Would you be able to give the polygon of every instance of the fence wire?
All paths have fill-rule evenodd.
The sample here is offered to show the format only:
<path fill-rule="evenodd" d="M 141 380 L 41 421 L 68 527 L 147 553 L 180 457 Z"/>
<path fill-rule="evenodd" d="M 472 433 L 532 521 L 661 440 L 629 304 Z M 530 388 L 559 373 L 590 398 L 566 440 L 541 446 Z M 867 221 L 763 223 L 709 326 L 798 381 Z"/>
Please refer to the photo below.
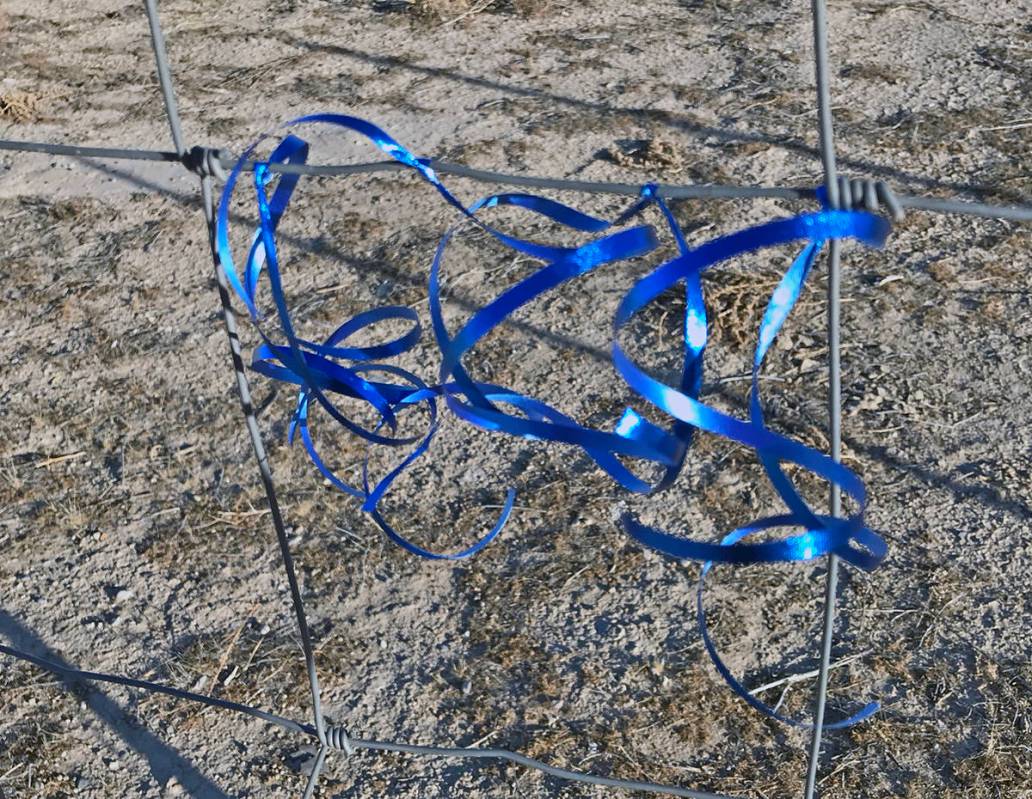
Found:
<path fill-rule="evenodd" d="M 217 251 L 213 179 L 237 161 L 224 150 L 200 146 L 186 147 L 156 0 L 144 0 L 158 76 L 174 151 L 87 146 L 0 139 L 0 150 L 114 160 L 140 160 L 181 164 L 199 177 L 202 201 L 238 395 L 275 530 L 299 633 L 312 699 L 313 724 L 307 724 L 253 707 L 145 680 L 72 668 L 0 643 L 0 653 L 25 661 L 70 681 L 103 682 L 138 689 L 241 714 L 316 740 L 319 747 L 303 796 L 312 798 L 328 753 L 334 749 L 350 754 L 360 750 L 401 753 L 438 758 L 505 760 L 560 779 L 618 789 L 701 799 L 732 799 L 727 796 L 670 785 L 605 777 L 556 767 L 505 749 L 426 746 L 403 742 L 367 740 L 350 736 L 344 725 L 328 725 L 322 713 L 321 696 L 313 646 L 293 559 L 267 456 L 253 406 L 226 275 Z M 811 0 L 820 149 L 828 201 L 831 208 L 864 207 L 875 211 L 879 198 L 895 217 L 904 209 L 1024 222 L 1032 221 L 1031 206 L 1000 206 L 962 200 L 895 194 L 883 183 L 844 181 L 837 171 L 833 137 L 827 37 L 826 0 Z M 814 702 L 814 726 L 804 787 L 804 799 L 814 798 L 819 768 L 835 617 L 838 557 L 830 553 L 826 578 L 821 656 Z M 828 400 L 830 453 L 836 461 L 841 458 L 840 251 L 838 240 L 830 242 L 828 296 L 829 395 Z M 515 175 L 475 169 L 463 165 L 427 159 L 436 171 L 490 184 L 602 194 L 638 196 L 641 185 L 590 182 Z M 666 199 L 748 199 L 815 200 L 818 194 L 812 187 L 719 185 L 661 186 L 658 193 Z M 339 176 L 404 169 L 398 162 L 381 162 L 322 166 L 273 164 L 270 171 L 288 174 Z M 838 486 L 833 484 L 829 505 L 833 516 L 842 513 Z"/>
<path fill-rule="evenodd" d="M 183 155 L 172 151 L 86 146 L 0 139 L 0 150 L 43 153 L 53 155 L 109 160 L 130 160 L 178 163 L 195 170 L 200 161 L 210 156 L 208 163 L 227 170 L 236 164 L 238 158 L 222 150 L 197 147 Z M 582 181 L 512 174 L 472 168 L 467 166 L 430 158 L 427 163 L 438 172 L 488 184 L 595 194 L 637 197 L 641 191 L 640 184 Z M 679 185 L 662 184 L 656 194 L 665 199 L 777 199 L 795 201 L 815 201 L 818 192 L 811 186 L 753 186 L 713 184 Z M 1005 206 L 962 200 L 892 193 L 901 209 L 987 218 L 1032 223 L 1032 206 Z M 339 165 L 322 165 L 275 163 L 267 165 L 270 172 L 328 177 L 397 171 L 407 169 L 394 160 Z M 252 171 L 257 162 L 247 161 L 243 168 Z M 862 193 L 857 196 L 858 201 L 865 199 Z"/>

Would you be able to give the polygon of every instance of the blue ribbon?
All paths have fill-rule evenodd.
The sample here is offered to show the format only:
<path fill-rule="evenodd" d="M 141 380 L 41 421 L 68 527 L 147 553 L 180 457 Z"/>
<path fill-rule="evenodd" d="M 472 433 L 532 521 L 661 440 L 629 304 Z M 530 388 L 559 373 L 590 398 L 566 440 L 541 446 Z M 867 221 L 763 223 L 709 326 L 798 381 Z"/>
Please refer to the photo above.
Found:
<path fill-rule="evenodd" d="M 863 484 L 852 471 L 817 451 L 770 431 L 765 425 L 759 393 L 759 374 L 764 358 L 800 294 L 804 282 L 826 239 L 852 236 L 871 246 L 880 246 L 889 232 L 888 222 L 874 215 L 824 210 L 743 230 L 711 241 L 668 262 L 640 280 L 622 300 L 614 321 L 613 359 L 618 371 L 634 390 L 667 413 L 686 423 L 755 449 L 765 472 L 791 513 L 760 519 L 726 534 L 718 544 L 676 536 L 641 524 L 628 513 L 621 518 L 628 533 L 640 542 L 672 557 L 704 561 L 697 592 L 697 621 L 705 647 L 716 668 L 735 693 L 761 712 L 791 725 L 809 728 L 810 724 L 785 717 L 750 694 L 723 663 L 707 630 L 703 601 L 704 579 L 716 562 L 741 564 L 808 560 L 833 552 L 860 569 L 871 570 L 881 562 L 888 550 L 883 539 L 863 524 L 867 496 Z M 650 302 L 680 280 L 693 278 L 712 265 L 750 251 L 798 240 L 810 240 L 775 289 L 762 318 L 753 364 L 750 397 L 750 419 L 747 423 L 703 405 L 696 398 L 652 378 L 625 355 L 618 343 L 619 329 Z M 844 520 L 813 512 L 780 466 L 783 461 L 793 462 L 840 487 L 856 502 L 857 510 Z M 801 528 L 806 532 L 780 540 L 760 543 L 739 543 L 753 534 L 780 527 Z M 875 701 L 848 718 L 826 725 L 829 729 L 850 726 L 878 711 L 880 705 Z M 685 317 L 692 317 L 693 309 L 689 305 Z"/>
<path fill-rule="evenodd" d="M 246 306 L 263 340 L 254 355 L 252 367 L 263 375 L 301 387 L 288 435 L 292 443 L 298 434 L 313 464 L 334 487 L 362 501 L 362 507 L 390 539 L 414 554 L 433 559 L 463 559 L 482 549 L 505 526 L 516 497 L 510 487 L 502 513 L 489 531 L 459 553 L 433 553 L 405 539 L 383 518 L 378 505 L 400 474 L 427 451 L 439 427 L 439 401 L 460 418 L 483 429 L 578 446 L 623 488 L 648 495 L 669 486 L 681 471 L 696 430 L 711 432 L 753 449 L 789 513 L 756 520 L 711 543 L 651 528 L 625 513 L 621 521 L 632 538 L 669 556 L 703 561 L 697 594 L 699 630 L 714 665 L 736 693 L 761 712 L 790 724 L 809 726 L 782 716 L 750 694 L 727 670 L 708 633 L 703 606 L 704 579 L 715 563 L 752 563 L 809 560 L 831 552 L 865 571 L 875 568 L 887 554 L 884 540 L 864 524 L 866 494 L 862 481 L 849 469 L 825 455 L 766 428 L 760 399 L 759 375 L 765 356 L 798 298 L 816 257 L 827 240 L 852 237 L 869 246 L 881 246 L 891 228 L 883 218 L 865 212 L 822 210 L 745 229 L 691 248 L 655 185 L 644 186 L 640 198 L 613 221 L 602 220 L 547 198 L 515 193 L 494 194 L 465 207 L 446 189 L 427 159 L 418 158 L 376 125 L 352 116 L 315 113 L 286 124 L 322 123 L 359 134 L 425 180 L 462 216 L 508 248 L 544 262 L 542 266 L 475 312 L 453 335 L 447 330 L 442 313 L 440 271 L 445 251 L 458 227 L 444 233 L 432 262 L 428 282 L 432 332 L 441 355 L 436 384 L 428 384 L 411 372 L 382 362 L 414 348 L 422 333 L 417 313 L 407 307 L 391 306 L 364 311 L 339 327 L 321 344 L 297 336 L 282 289 L 275 233 L 297 185 L 298 175 L 282 174 L 269 196 L 273 164 L 304 164 L 309 145 L 291 133 L 281 139 L 267 160 L 254 165 L 254 188 L 260 217 L 241 277 L 234 263 L 228 237 L 229 204 L 239 176 L 264 136 L 246 150 L 230 174 L 219 204 L 216 237 L 218 252 L 231 286 Z M 622 299 L 613 322 L 612 364 L 635 393 L 673 419 L 666 430 L 628 406 L 612 431 L 588 428 L 542 401 L 471 377 L 464 359 L 472 348 L 510 315 L 555 288 L 606 265 L 650 253 L 659 245 L 656 231 L 648 225 L 624 226 L 652 204 L 660 209 L 679 252 L 636 283 Z M 761 323 L 753 362 L 748 421 L 738 419 L 699 402 L 708 329 L 701 274 L 713 265 L 745 253 L 801 241 L 803 249 L 775 289 Z M 684 282 L 683 361 L 677 385 L 666 385 L 633 362 L 618 345 L 621 329 L 660 294 Z M 370 482 L 368 453 L 364 460 L 361 486 L 348 485 L 325 464 L 311 437 L 310 418 L 313 400 L 348 430 L 373 445 L 412 447 L 399 464 L 376 483 Z M 480 220 L 481 211 L 500 206 L 516 207 L 593 238 L 577 247 L 551 246 L 507 234 Z M 855 511 L 843 519 L 813 512 L 781 466 L 791 462 L 840 487 L 854 501 Z M 407 333 L 391 341 L 364 347 L 345 346 L 353 334 L 389 319 L 412 324 Z M 285 343 L 275 343 L 263 330 L 257 295 L 262 271 L 267 275 L 277 322 Z M 379 422 L 366 428 L 344 415 L 329 397 L 335 394 L 363 401 L 374 410 Z M 420 406 L 427 410 L 427 431 L 421 436 L 397 436 L 398 416 Z M 621 455 L 661 466 L 662 474 L 653 482 L 640 478 L 620 460 Z M 745 542 L 745 538 L 777 527 L 803 531 L 775 541 Z M 854 724 L 879 708 L 874 703 L 830 728 Z"/>

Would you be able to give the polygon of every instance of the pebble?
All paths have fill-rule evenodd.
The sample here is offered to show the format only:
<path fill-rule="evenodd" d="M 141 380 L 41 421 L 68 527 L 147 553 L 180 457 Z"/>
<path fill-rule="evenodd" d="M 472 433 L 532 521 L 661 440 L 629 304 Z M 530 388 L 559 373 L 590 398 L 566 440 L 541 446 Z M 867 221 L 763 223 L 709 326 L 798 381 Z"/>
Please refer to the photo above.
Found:
<path fill-rule="evenodd" d="M 308 746 L 300 749 L 292 753 L 288 756 L 288 765 L 292 770 L 305 776 L 310 776 L 314 768 L 316 760 L 316 748 Z"/>

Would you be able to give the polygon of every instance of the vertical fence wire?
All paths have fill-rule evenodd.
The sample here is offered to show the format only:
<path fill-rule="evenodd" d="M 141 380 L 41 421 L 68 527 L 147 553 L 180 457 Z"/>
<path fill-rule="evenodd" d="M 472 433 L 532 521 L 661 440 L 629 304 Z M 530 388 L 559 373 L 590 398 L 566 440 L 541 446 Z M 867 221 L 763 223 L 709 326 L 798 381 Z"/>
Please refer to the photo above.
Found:
<path fill-rule="evenodd" d="M 157 0 L 144 0 L 150 31 L 151 40 L 162 97 L 174 147 L 180 158 L 186 153 L 186 149 L 169 65 L 164 37 L 156 4 Z"/>
<path fill-rule="evenodd" d="M 253 452 L 268 503 L 288 584 L 301 642 L 312 699 L 312 710 L 320 747 L 319 755 L 304 794 L 305 799 L 311 799 L 324 761 L 327 742 L 325 723 L 322 711 L 321 694 L 312 641 L 287 535 L 267 454 L 255 414 L 243 360 L 235 315 L 232 308 L 226 274 L 217 249 L 215 223 L 215 209 L 211 175 L 202 175 L 201 180 L 202 202 L 209 238 L 237 390 Z M 186 153 L 165 44 L 155 0 L 144 0 L 151 32 L 151 41 L 165 106 L 175 146 L 181 155 Z"/>
<path fill-rule="evenodd" d="M 304 795 L 305 799 L 311 799 L 321 770 L 327 745 L 325 723 L 322 712 L 320 688 L 312 643 L 307 620 L 269 462 L 255 414 L 243 360 L 235 313 L 232 308 L 230 292 L 225 271 L 218 254 L 215 233 L 215 209 L 211 176 L 203 176 L 201 180 L 203 205 L 215 270 L 218 289 L 238 393 L 248 433 L 268 502 L 296 617 L 311 693 L 315 727 L 320 745 L 316 766 L 312 771 Z"/>
<path fill-rule="evenodd" d="M 815 71 L 820 148 L 829 207 L 839 209 L 840 199 L 834 143 L 828 56 L 827 11 L 825 0 L 811 0 Z M 830 456 L 838 463 L 841 459 L 841 281 L 840 241 L 831 240 L 829 250 L 829 269 L 827 289 L 827 330 L 829 355 L 828 370 L 829 381 L 828 402 Z M 819 766 L 836 612 L 836 600 L 838 576 L 838 556 L 833 552 L 827 556 L 827 565 L 820 662 L 816 692 L 813 727 L 803 799 L 814 799 Z M 831 516 L 841 516 L 841 492 L 838 484 L 831 483 L 830 504 Z"/>

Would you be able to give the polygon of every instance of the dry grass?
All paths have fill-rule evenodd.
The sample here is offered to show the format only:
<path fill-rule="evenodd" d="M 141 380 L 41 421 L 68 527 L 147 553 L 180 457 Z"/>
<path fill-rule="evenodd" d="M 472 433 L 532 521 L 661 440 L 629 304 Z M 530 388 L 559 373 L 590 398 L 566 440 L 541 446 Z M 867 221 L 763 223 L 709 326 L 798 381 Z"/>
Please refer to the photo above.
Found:
<path fill-rule="evenodd" d="M 379 4 L 387 9 L 394 7 L 403 8 L 422 18 L 445 24 L 450 24 L 464 20 L 481 13 L 492 12 L 512 13 L 521 16 L 532 16 L 546 12 L 553 4 L 553 0 L 404 0 L 397 2 L 386 1 Z"/>
<path fill-rule="evenodd" d="M 603 153 L 605 157 L 620 166 L 646 169 L 668 175 L 678 175 L 686 169 L 686 158 L 673 142 L 661 139 L 624 140 Z"/>
<path fill-rule="evenodd" d="M 0 119 L 7 120 L 17 123 L 24 123 L 37 121 L 40 117 L 43 105 L 43 99 L 39 94 L 17 90 L 11 90 L 0 95 Z"/>
<path fill-rule="evenodd" d="M 1028 776 L 1032 771 L 1032 667 L 1027 661 L 1001 663 L 983 658 L 976 663 L 977 689 L 982 699 L 974 705 L 982 731 L 977 740 L 977 751 L 956 763 L 952 769 L 965 790 L 956 793 L 979 798 L 1006 795 L 1028 788 Z"/>
<path fill-rule="evenodd" d="M 0 678 L 0 692 L 8 702 L 19 701 L 31 705 L 47 705 L 50 712 L 3 724 L 0 729 L 0 797 L 7 799 L 14 796 L 29 795 L 43 799 L 68 799 L 75 795 L 75 782 L 59 765 L 64 753 L 75 746 L 64 728 L 69 719 L 74 698 L 55 684 L 49 676 L 41 679 L 39 674 L 16 667 Z M 14 794 L 16 785 L 24 785 L 31 790 L 31 794 Z"/>

